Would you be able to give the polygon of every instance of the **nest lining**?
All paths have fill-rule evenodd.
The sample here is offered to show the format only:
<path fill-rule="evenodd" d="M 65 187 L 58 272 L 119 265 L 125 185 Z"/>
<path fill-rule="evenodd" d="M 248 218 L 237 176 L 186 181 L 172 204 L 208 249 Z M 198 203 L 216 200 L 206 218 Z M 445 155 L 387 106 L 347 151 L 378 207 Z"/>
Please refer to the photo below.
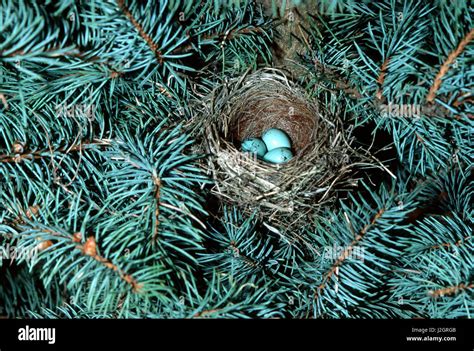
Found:
<path fill-rule="evenodd" d="M 336 115 L 330 121 L 320 109 L 318 103 L 307 96 L 301 88 L 287 79 L 283 73 L 274 69 L 262 69 L 250 75 L 238 78 L 218 86 L 211 94 L 200 101 L 199 116 L 197 117 L 203 151 L 209 154 L 203 165 L 214 180 L 213 193 L 224 202 L 239 206 L 245 211 L 253 211 L 258 208 L 261 214 L 269 220 L 285 220 L 286 216 L 291 216 L 291 221 L 298 221 L 294 214 L 299 218 L 303 218 L 323 205 L 334 200 L 334 189 L 338 186 L 355 183 L 347 177 L 351 170 L 350 158 L 351 152 L 350 141 L 340 125 Z M 240 151 L 240 143 L 247 137 L 261 136 L 263 132 L 270 128 L 278 128 L 284 131 L 290 136 L 295 157 L 285 164 L 274 165 L 258 159 L 252 155 Z"/>
<path fill-rule="evenodd" d="M 250 89 L 248 93 L 236 104 L 235 108 L 236 114 L 230 118 L 231 141 L 232 139 L 238 148 L 239 142 L 248 137 L 260 137 L 269 126 L 283 130 L 290 136 L 292 143 L 292 148 L 295 155 L 300 155 L 304 153 L 312 143 L 317 129 L 317 121 L 312 117 L 316 112 L 311 111 L 309 106 L 296 99 L 293 99 L 284 92 L 274 92 L 280 96 L 266 96 L 270 92 L 264 91 L 253 91 L 254 89 Z"/>

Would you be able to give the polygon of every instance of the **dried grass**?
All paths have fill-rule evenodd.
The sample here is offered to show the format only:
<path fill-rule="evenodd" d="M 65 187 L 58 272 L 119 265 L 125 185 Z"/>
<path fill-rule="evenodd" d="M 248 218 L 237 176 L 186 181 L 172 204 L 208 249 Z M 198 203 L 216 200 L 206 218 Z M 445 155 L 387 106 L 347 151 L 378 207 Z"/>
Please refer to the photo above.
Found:
<path fill-rule="evenodd" d="M 203 166 L 214 180 L 213 193 L 225 203 L 231 203 L 248 212 L 259 209 L 261 215 L 269 221 L 288 223 L 303 220 L 323 206 L 333 202 L 338 188 L 355 185 L 351 178 L 352 168 L 351 159 L 354 153 L 350 145 L 351 140 L 344 130 L 338 116 L 322 111 L 317 102 L 308 97 L 302 89 L 287 79 L 282 72 L 272 69 L 262 69 L 250 75 L 232 80 L 215 88 L 213 92 L 202 99 L 197 107 L 196 128 L 200 137 L 202 150 L 209 155 L 203 162 Z M 267 128 L 278 128 L 283 130 L 291 137 L 294 149 L 295 157 L 287 163 L 279 165 L 270 164 L 240 151 L 240 142 L 247 137 L 260 136 Z"/>

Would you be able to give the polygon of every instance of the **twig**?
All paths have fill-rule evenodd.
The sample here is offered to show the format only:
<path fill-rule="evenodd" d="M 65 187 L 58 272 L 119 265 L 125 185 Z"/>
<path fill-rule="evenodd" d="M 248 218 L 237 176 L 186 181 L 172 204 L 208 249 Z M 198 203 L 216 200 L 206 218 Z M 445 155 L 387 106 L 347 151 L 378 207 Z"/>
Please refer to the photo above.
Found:
<path fill-rule="evenodd" d="M 26 159 L 40 159 L 44 157 L 52 155 L 51 149 L 47 150 L 41 150 L 35 151 L 27 150 L 22 153 L 18 153 L 13 155 L 9 154 L 0 154 L 0 163 L 18 163 Z M 102 146 L 110 144 L 106 141 L 100 140 L 95 140 L 91 141 L 84 141 L 70 147 L 61 147 L 52 151 L 57 152 L 63 152 L 68 153 L 72 151 L 81 151 L 86 148 L 92 145 Z M 46 156 L 43 154 L 47 153 Z"/>
<path fill-rule="evenodd" d="M 8 102 L 4 94 L 2 93 L 0 93 L 0 100 L 3 104 L 5 109 L 8 110 L 9 108 Z"/>
<path fill-rule="evenodd" d="M 314 296 L 316 300 L 320 296 L 319 292 L 325 288 L 328 281 L 331 277 L 337 270 L 342 264 L 350 255 L 354 246 L 358 244 L 365 235 L 370 227 L 374 225 L 377 221 L 383 214 L 385 211 L 385 209 L 380 209 L 371 221 L 370 223 L 365 226 L 350 244 L 338 258 L 329 270 L 324 276 L 323 281 L 320 285 L 315 291 Z"/>
<path fill-rule="evenodd" d="M 257 34 L 263 32 L 262 28 L 258 27 L 249 27 L 241 29 L 234 29 L 226 33 L 212 33 L 204 35 L 199 40 L 216 40 L 222 44 L 229 40 L 231 40 L 241 35 L 257 33 Z M 193 47 L 193 43 L 188 43 L 187 45 L 181 46 L 177 48 L 173 51 L 173 54 L 177 54 L 186 53 L 190 51 Z M 188 39 L 192 38 L 188 35 Z"/>
<path fill-rule="evenodd" d="M 125 0 L 118 0 L 117 3 L 120 8 L 125 15 L 130 21 L 153 52 L 161 65 L 163 62 L 163 57 L 161 52 L 158 46 L 148 34 L 144 30 L 141 24 L 134 18 L 132 14 L 128 8 L 125 4 Z"/>
<path fill-rule="evenodd" d="M 155 224 L 153 229 L 152 244 L 152 245 L 156 242 L 158 235 L 158 231 L 160 223 L 159 219 L 160 211 L 159 207 L 160 205 L 161 179 L 153 174 L 153 181 L 155 188 L 154 192 L 155 206 L 155 210 L 154 214 L 155 218 Z"/>
<path fill-rule="evenodd" d="M 430 89 L 426 99 L 429 103 L 433 102 L 435 98 L 436 94 L 440 87 L 442 82 L 443 77 L 445 76 L 449 69 L 449 67 L 456 59 L 460 55 L 464 49 L 473 38 L 474 40 L 474 27 L 461 41 L 456 49 L 450 53 L 448 57 L 441 67 L 439 71 L 434 80 L 434 82 Z"/>
<path fill-rule="evenodd" d="M 465 242 L 473 238 L 471 237 L 473 236 L 468 236 L 464 238 L 459 240 L 453 244 L 449 243 L 444 243 L 437 245 L 432 246 L 431 249 L 439 249 L 442 247 L 448 247 L 454 246 L 458 247 L 462 245 Z"/>
<path fill-rule="evenodd" d="M 95 239 L 93 236 L 90 236 L 83 245 L 78 245 L 76 248 L 80 250 L 83 254 L 91 257 L 95 260 L 99 262 L 109 269 L 118 272 L 119 276 L 127 283 L 131 285 L 134 291 L 135 292 L 139 291 L 143 284 L 139 284 L 130 274 L 127 274 L 107 259 L 97 254 L 97 247 Z M 80 241 L 81 236 L 76 233 L 73 237 L 73 241 L 76 242 Z"/>
<path fill-rule="evenodd" d="M 432 297 L 435 298 L 447 296 L 452 295 L 454 295 L 464 290 L 469 290 L 474 288 L 474 283 L 472 283 L 467 285 L 462 283 L 458 285 L 435 290 L 431 290 L 427 293 Z"/>
<path fill-rule="evenodd" d="M 388 57 L 383 63 L 380 69 L 380 71 L 379 75 L 377 79 L 377 82 L 379 86 L 378 90 L 376 94 L 376 96 L 380 101 L 383 97 L 383 89 L 382 91 L 383 84 L 385 80 L 386 75 L 389 62 L 390 59 Z"/>

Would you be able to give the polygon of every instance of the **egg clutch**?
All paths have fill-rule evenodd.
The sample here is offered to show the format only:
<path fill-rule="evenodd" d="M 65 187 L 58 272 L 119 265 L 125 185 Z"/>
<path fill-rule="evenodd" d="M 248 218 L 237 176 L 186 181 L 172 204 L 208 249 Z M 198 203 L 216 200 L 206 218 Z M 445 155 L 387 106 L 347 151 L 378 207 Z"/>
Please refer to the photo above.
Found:
<path fill-rule="evenodd" d="M 264 132 L 261 138 L 256 137 L 246 138 L 242 143 L 241 147 L 242 151 L 256 154 L 258 158 L 270 163 L 279 164 L 287 162 L 292 159 L 293 155 L 291 149 L 291 142 L 289 136 L 283 131 L 272 127 Z"/>

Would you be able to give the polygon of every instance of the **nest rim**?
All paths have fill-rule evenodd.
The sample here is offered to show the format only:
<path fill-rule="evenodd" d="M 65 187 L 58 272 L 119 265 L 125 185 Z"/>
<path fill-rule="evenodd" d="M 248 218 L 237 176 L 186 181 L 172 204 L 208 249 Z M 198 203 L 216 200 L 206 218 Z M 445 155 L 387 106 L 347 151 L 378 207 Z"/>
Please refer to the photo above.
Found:
<path fill-rule="evenodd" d="M 204 108 L 199 112 L 204 118 L 200 119 L 201 140 L 205 153 L 209 155 L 202 166 L 211 174 L 215 184 L 211 190 L 214 195 L 247 211 L 253 211 L 257 208 L 271 218 L 294 214 L 298 209 L 303 209 L 302 217 L 322 205 L 332 201 L 331 189 L 336 185 L 347 181 L 347 175 L 351 170 L 350 157 L 351 153 L 350 142 L 339 121 L 327 119 L 322 112 L 318 103 L 305 93 L 303 89 L 287 78 L 283 72 L 276 69 L 261 69 L 218 86 L 208 98 L 199 102 Z M 294 116 L 304 110 L 306 121 L 302 126 L 313 124 L 304 143 L 300 140 L 295 144 L 300 150 L 294 153 L 294 158 L 283 164 L 272 164 L 241 152 L 239 143 L 246 137 L 250 137 L 262 132 L 263 128 L 277 128 L 282 125 L 277 123 L 272 125 L 260 123 L 256 129 L 254 124 L 250 123 L 242 128 L 237 124 L 246 108 L 253 108 L 252 103 L 263 95 L 273 93 L 281 97 L 293 107 L 297 106 Z M 294 142 L 294 130 L 279 128 L 285 131 Z M 262 113 L 269 113 L 265 104 Z M 283 108 L 288 110 L 288 104 L 283 103 Z M 235 132 L 236 125 L 240 127 L 239 133 Z M 252 133 L 245 132 L 252 128 Z M 290 117 L 289 122 L 295 122 Z"/>

